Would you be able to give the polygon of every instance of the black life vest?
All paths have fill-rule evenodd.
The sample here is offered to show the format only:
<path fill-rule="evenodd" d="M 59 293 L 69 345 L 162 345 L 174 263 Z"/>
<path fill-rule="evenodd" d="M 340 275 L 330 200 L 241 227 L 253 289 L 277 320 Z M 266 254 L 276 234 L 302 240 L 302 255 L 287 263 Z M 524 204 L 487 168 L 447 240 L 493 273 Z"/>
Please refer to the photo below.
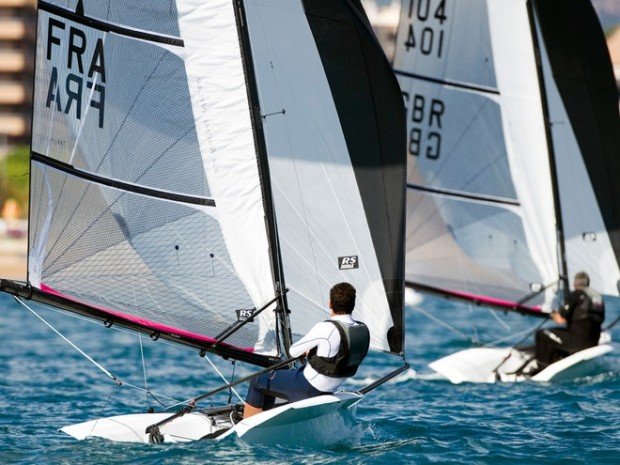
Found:
<path fill-rule="evenodd" d="M 578 290 L 578 302 L 574 310 L 571 318 L 572 322 L 583 321 L 589 321 L 595 324 L 599 325 L 604 321 L 605 315 L 605 308 L 603 298 L 599 293 L 588 287 Z"/>
<path fill-rule="evenodd" d="M 334 357 L 324 357 L 318 356 L 316 347 L 311 350 L 308 357 L 308 362 L 317 372 L 326 376 L 338 378 L 350 377 L 355 375 L 359 366 L 368 352 L 370 341 L 370 335 L 366 325 L 359 322 L 355 325 L 347 325 L 337 321 L 331 320 L 326 320 L 326 322 L 333 323 L 339 332 L 340 336 L 340 344 L 338 352 Z"/>

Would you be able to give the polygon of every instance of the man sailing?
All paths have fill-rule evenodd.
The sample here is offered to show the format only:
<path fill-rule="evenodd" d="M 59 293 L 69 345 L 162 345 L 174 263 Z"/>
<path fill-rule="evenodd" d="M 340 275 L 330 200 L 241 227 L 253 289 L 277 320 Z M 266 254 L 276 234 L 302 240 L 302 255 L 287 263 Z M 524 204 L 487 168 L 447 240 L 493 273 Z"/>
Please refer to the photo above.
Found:
<path fill-rule="evenodd" d="M 293 370 L 278 370 L 263 374 L 253 379 L 249 387 L 244 410 L 244 418 L 250 417 L 274 406 L 276 396 L 291 401 L 296 401 L 311 397 L 335 392 L 346 379 L 354 375 L 368 351 L 370 340 L 369 331 L 365 324 L 355 321 L 351 316 L 355 305 L 356 291 L 350 283 L 339 283 L 332 287 L 328 304 L 331 312 L 331 319 L 318 323 L 300 340 L 289 348 L 289 352 L 292 357 L 298 357 L 306 353 L 308 362 L 305 367 Z"/>
<path fill-rule="evenodd" d="M 598 344 L 601 332 L 601 326 L 604 320 L 605 312 L 603 297 L 596 291 L 589 287 L 590 281 L 588 274 L 582 271 L 575 275 L 573 284 L 574 290 L 570 294 L 564 307 L 551 313 L 551 317 L 556 323 L 566 325 L 566 328 L 555 328 L 539 330 L 536 334 L 536 358 L 538 362 L 537 373 L 552 363 L 571 354 Z"/>

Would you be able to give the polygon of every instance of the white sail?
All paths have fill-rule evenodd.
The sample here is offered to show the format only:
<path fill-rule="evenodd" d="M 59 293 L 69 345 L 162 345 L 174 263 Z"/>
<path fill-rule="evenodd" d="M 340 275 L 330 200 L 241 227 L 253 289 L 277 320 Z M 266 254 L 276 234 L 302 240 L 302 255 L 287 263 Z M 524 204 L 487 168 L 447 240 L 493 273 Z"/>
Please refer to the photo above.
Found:
<path fill-rule="evenodd" d="M 401 351 L 390 345 L 388 334 L 394 326 L 400 328 L 401 311 L 402 299 L 389 302 L 388 295 L 402 292 L 389 287 L 399 272 L 380 265 L 380 259 L 391 264 L 401 261 L 396 252 L 386 257 L 385 247 L 397 247 L 402 235 L 397 229 L 391 237 L 386 232 L 402 213 L 402 188 L 391 193 L 382 182 L 403 183 L 404 157 L 394 162 L 398 167 L 391 173 L 384 172 L 379 159 L 390 160 L 390 148 L 377 148 L 373 154 L 355 150 L 346 132 L 359 131 L 367 121 L 383 123 L 388 117 L 400 125 L 397 114 L 383 116 L 380 107 L 374 110 L 368 95 L 377 87 L 364 67 L 364 61 L 376 60 L 377 73 L 384 73 L 381 83 L 391 93 L 388 101 L 393 102 L 398 88 L 389 73 L 387 61 L 374 50 L 366 51 L 361 46 L 372 38 L 359 11 L 348 2 L 337 2 L 329 9 L 319 2 L 296 0 L 247 0 L 245 6 L 269 167 L 285 284 L 291 290 L 287 295 L 293 334 L 304 335 L 314 324 L 329 317 L 328 303 L 330 287 L 341 281 L 350 282 L 358 291 L 354 316 L 370 327 L 372 349 Z M 353 56 L 353 63 L 342 62 L 341 69 L 335 71 L 333 60 L 345 50 Z M 341 102 L 338 98 L 350 98 L 342 84 L 357 88 L 358 102 Z M 358 175 L 364 157 L 370 157 L 367 186 Z M 376 143 L 383 135 L 374 125 L 365 137 L 355 136 Z M 391 201 L 374 207 L 379 217 L 374 222 L 367 210 L 373 202 L 384 198 Z M 333 55 L 329 55 L 323 46 L 330 43 Z M 354 122 L 356 128 L 347 127 L 347 119 Z M 352 116 L 356 112 L 362 117 L 356 121 Z"/>
<path fill-rule="evenodd" d="M 300 335 L 327 316 L 328 291 L 336 282 L 349 281 L 359 290 L 355 316 L 371 327 L 373 349 L 400 353 L 402 348 L 404 165 L 402 106 L 398 86 L 358 3 L 347 0 L 328 5 L 318 1 L 157 0 L 152 2 L 40 1 L 32 146 L 32 181 L 29 280 L 36 292 L 85 314 L 190 343 L 204 350 L 214 350 L 264 364 L 269 360 L 246 355 L 281 355 L 288 345 L 289 312 L 293 334 Z M 254 309 L 265 309 L 257 318 L 245 321 Z M 282 337 L 276 333 L 276 314 L 281 322 Z M 337 38 L 343 45 L 329 46 Z"/>
<path fill-rule="evenodd" d="M 566 254 L 567 269 L 569 277 L 580 271 L 587 271 L 593 286 L 605 294 L 618 296 L 620 277 L 618 244 L 612 244 L 610 234 L 617 236 L 619 228 L 617 224 L 619 193 L 615 186 L 619 169 L 616 160 L 620 151 L 620 120 L 614 94 L 614 85 L 606 49 L 601 38 L 600 26 L 589 3 L 577 2 L 569 8 L 560 4 L 549 5 L 537 1 L 533 16 L 539 40 L 541 63 L 548 107 L 552 141 L 554 149 Z M 572 29 L 580 24 L 579 31 L 566 40 L 564 31 Z"/>
<path fill-rule="evenodd" d="M 84 15 L 49 3 L 40 2 L 32 148 L 33 154 L 29 279 L 34 286 L 151 326 L 212 339 L 237 320 L 237 310 L 258 309 L 274 297 L 260 181 L 240 46 L 232 2 L 185 2 L 161 1 L 144 4 L 138 16 L 131 3 L 102 6 L 100 2 L 84 2 Z M 273 311 L 265 311 L 259 317 L 260 324 L 247 325 L 227 341 L 244 350 L 276 353 Z"/>
<path fill-rule="evenodd" d="M 398 32 L 394 68 L 400 82 L 408 112 L 409 150 L 407 245 L 407 281 L 422 288 L 507 308 L 522 307 L 527 310 L 541 304 L 550 307 L 564 269 L 562 243 L 558 241 L 563 225 L 557 211 L 571 210 L 573 226 L 568 222 L 563 226 L 567 247 L 576 236 L 570 227 L 582 230 L 585 226 L 584 217 L 572 209 L 570 199 L 554 199 L 554 183 L 557 178 L 561 193 L 568 179 L 567 170 L 586 172 L 553 151 L 546 132 L 547 123 L 545 85 L 553 87 L 551 75 L 539 76 L 536 57 L 538 40 L 534 33 L 526 0 L 471 0 L 452 2 L 441 0 L 405 0 Z M 606 292 L 617 294 L 615 287 L 617 265 L 611 245 L 601 240 L 599 253 L 582 254 L 579 265 L 569 257 L 568 273 L 596 268 L 599 257 L 607 254 L 612 271 L 604 286 Z M 595 199 L 582 194 L 584 208 L 594 212 L 599 209 Z M 601 231 L 602 221 L 591 225 L 592 231 Z M 600 277 L 600 271 L 593 280 L 594 285 Z M 525 298 L 539 292 L 536 296 L 524 302 Z"/>

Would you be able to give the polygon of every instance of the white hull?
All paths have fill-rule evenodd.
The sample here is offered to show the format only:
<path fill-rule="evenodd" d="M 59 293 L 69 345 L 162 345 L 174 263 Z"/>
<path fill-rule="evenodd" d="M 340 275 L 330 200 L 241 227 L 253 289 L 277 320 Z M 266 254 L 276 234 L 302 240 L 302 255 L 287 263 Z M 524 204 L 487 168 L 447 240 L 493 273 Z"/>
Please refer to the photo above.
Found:
<path fill-rule="evenodd" d="M 199 440 L 212 435 L 218 440 L 230 437 L 239 438 L 249 443 L 323 446 L 339 442 L 350 436 L 354 407 L 363 397 L 356 393 L 341 392 L 333 395 L 325 395 L 283 405 L 234 424 L 229 415 L 208 415 L 201 413 L 188 413 L 164 425 L 160 429 L 164 443 L 183 442 Z M 79 440 L 96 437 L 118 442 L 150 443 L 146 428 L 168 417 L 172 413 L 145 413 L 114 416 L 63 427 L 61 431 Z"/>
<path fill-rule="evenodd" d="M 566 381 L 590 375 L 596 372 L 599 367 L 596 359 L 613 350 L 608 337 L 602 337 L 599 345 L 578 352 L 550 365 L 542 371 L 531 377 L 515 372 L 523 367 L 531 357 L 531 355 L 512 348 L 474 348 L 461 351 L 442 358 L 429 364 L 429 367 L 453 383 L 458 384 L 464 382 L 481 383 L 533 381 L 546 382 Z M 527 372 L 527 368 L 523 371 Z"/>

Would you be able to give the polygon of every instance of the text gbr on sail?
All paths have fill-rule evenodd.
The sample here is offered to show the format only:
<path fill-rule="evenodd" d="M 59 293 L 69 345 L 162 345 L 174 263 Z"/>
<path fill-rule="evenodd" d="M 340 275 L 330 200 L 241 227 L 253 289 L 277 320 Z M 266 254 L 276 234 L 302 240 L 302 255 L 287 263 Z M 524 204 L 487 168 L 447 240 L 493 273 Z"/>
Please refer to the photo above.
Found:
<path fill-rule="evenodd" d="M 442 100 L 435 98 L 431 98 L 418 94 L 411 95 L 407 92 L 402 92 L 407 113 L 407 117 L 411 123 L 409 133 L 408 150 L 411 155 L 418 156 L 422 154 L 428 158 L 434 160 L 440 158 L 441 148 L 441 139 L 442 117 L 445 111 L 445 105 Z"/>
<path fill-rule="evenodd" d="M 98 111 L 98 126 L 103 129 L 104 119 L 105 89 L 106 80 L 103 41 L 100 37 L 93 43 L 89 43 L 86 34 L 80 29 L 73 26 L 68 27 L 64 22 L 50 17 L 48 24 L 46 54 L 47 60 L 57 65 L 52 68 L 46 103 L 46 107 L 54 106 L 59 111 L 74 115 L 79 121 L 82 116 L 82 100 L 84 92 L 88 88 L 89 106 Z M 66 65 L 66 76 L 64 82 L 60 82 L 58 66 Z"/>

